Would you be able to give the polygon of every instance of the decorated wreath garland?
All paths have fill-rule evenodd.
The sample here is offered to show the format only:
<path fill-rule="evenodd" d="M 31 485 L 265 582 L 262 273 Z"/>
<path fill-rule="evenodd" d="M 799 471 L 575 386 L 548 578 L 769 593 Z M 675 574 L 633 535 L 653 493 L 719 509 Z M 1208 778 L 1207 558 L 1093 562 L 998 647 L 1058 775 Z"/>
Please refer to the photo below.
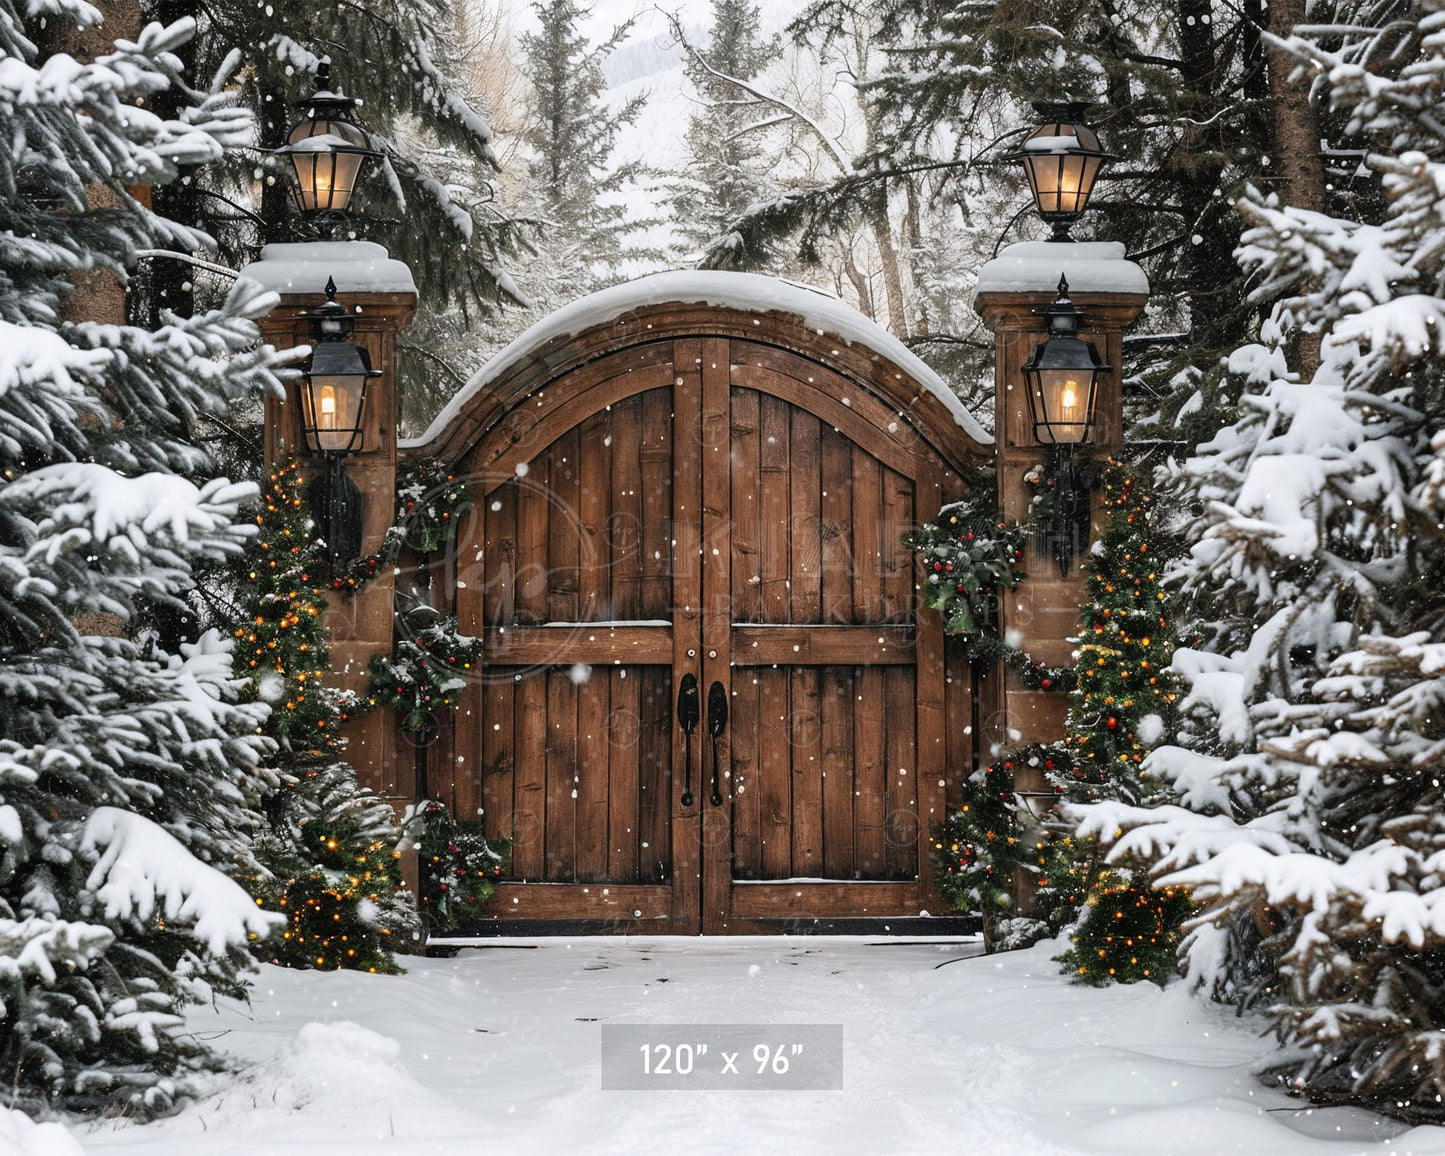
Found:
<path fill-rule="evenodd" d="M 438 711 L 454 708 L 472 670 L 481 664 L 483 644 L 481 639 L 459 634 L 457 620 L 452 616 L 420 631 L 414 637 L 399 639 L 391 656 L 374 655 L 370 664 L 371 685 L 367 697 L 368 706 L 385 706 L 404 714 L 403 726 L 410 731 L 423 731 L 435 725 Z"/>
<path fill-rule="evenodd" d="M 1000 662 L 1015 671 L 1029 689 L 1071 690 L 1074 678 L 1072 666 L 1052 667 L 1034 660 L 1028 653 L 999 635 L 994 619 L 994 605 L 1000 590 L 1013 589 L 1025 578 L 1024 547 L 1033 529 L 1031 524 L 1005 522 L 997 506 L 992 470 L 979 470 L 968 479 L 968 497 L 941 508 L 936 518 L 903 538 L 906 545 L 922 555 L 930 579 L 923 593 L 924 604 L 943 615 L 945 632 L 961 639 L 968 657 L 977 662 Z M 1033 522 L 1047 515 L 1047 493 L 1037 492 L 1030 511 Z M 1041 466 L 1034 471 L 1038 491 L 1045 475 Z"/>
<path fill-rule="evenodd" d="M 435 552 L 450 539 L 460 518 L 474 508 L 466 482 L 456 477 L 449 463 L 439 459 L 425 459 L 408 467 L 398 481 L 395 519 L 377 552 L 357 560 L 333 575 L 332 584 L 335 589 L 356 590 L 397 559 L 404 546 L 424 555 Z"/>
<path fill-rule="evenodd" d="M 429 932 L 454 931 L 467 917 L 483 906 L 491 895 L 511 849 L 508 840 L 487 839 L 480 819 L 456 819 L 442 801 L 429 799 L 416 806 L 404 822 L 405 833 L 413 839 L 419 855 L 420 881 L 419 897 L 421 913 Z"/>

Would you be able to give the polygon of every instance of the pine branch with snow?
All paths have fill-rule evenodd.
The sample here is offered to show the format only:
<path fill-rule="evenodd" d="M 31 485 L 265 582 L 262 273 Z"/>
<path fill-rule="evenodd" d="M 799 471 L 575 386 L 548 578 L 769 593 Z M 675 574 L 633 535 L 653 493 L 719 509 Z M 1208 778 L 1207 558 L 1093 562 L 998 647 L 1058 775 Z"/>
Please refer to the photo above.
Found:
<path fill-rule="evenodd" d="M 253 865 L 246 839 L 273 774 L 263 766 L 271 741 L 257 732 L 268 708 L 241 701 L 230 642 L 210 633 L 168 650 L 138 628 L 143 608 L 184 598 L 194 565 L 236 555 L 252 536 L 239 519 L 255 488 L 212 477 L 210 461 L 194 444 L 194 426 L 232 400 L 256 401 L 279 388 L 280 353 L 260 343 L 255 321 L 275 300 L 240 286 L 212 311 L 149 329 L 88 318 L 100 277 L 122 286 L 140 248 L 195 247 L 198 235 L 153 213 L 128 191 L 137 183 L 162 185 L 185 167 L 216 160 L 248 134 L 250 122 L 229 97 L 180 87 L 180 53 L 195 27 L 188 21 L 152 26 L 89 63 L 35 47 L 43 20 L 97 24 L 97 11 L 69 0 L 23 7 L 0 0 L 0 113 L 9 146 L 0 159 L 0 424 L 0 1058 L 15 1105 L 30 1112 L 110 1107 L 144 1114 L 168 1110 L 216 1060 L 183 1030 L 182 1007 L 217 993 L 243 994 L 248 946 L 277 926 L 228 876 Z M 154 101 L 175 92 L 185 106 L 173 116 L 153 111 Z"/>

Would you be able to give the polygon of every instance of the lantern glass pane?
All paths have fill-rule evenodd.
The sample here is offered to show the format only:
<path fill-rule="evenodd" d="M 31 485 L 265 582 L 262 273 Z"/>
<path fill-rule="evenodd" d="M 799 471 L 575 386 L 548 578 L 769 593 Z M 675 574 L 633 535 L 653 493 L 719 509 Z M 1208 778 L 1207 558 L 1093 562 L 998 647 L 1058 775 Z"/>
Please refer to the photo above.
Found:
<path fill-rule="evenodd" d="M 369 149 L 366 136 L 357 126 L 347 121 L 328 118 L 308 118 L 296 123 L 287 139 L 292 146 L 317 137 L 331 138 L 317 151 L 303 150 L 290 153 L 297 176 L 297 196 L 302 211 L 331 210 L 346 211 L 366 154 L 359 151 Z"/>
<path fill-rule="evenodd" d="M 312 429 L 315 449 L 320 452 L 350 450 L 357 437 L 360 412 L 360 402 L 366 378 L 363 374 L 311 375 L 308 388 L 303 391 L 303 397 L 308 403 L 307 425 Z"/>
<path fill-rule="evenodd" d="M 1035 398 L 1036 436 L 1043 444 L 1077 444 L 1084 440 L 1088 432 L 1095 372 L 1089 369 L 1041 369 L 1031 373 Z"/>
<path fill-rule="evenodd" d="M 1041 127 L 1030 136 L 1018 154 L 1023 163 L 1039 212 L 1047 219 L 1058 216 L 1075 217 L 1082 214 L 1085 209 L 1103 159 L 1101 155 L 1086 155 L 1101 152 L 1097 135 L 1083 125 L 1053 122 Z"/>

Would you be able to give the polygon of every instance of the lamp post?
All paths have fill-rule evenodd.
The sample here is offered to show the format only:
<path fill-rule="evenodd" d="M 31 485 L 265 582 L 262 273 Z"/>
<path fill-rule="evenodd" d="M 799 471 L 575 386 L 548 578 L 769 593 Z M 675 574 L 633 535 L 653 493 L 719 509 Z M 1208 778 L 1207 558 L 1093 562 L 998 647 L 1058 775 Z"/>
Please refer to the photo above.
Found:
<path fill-rule="evenodd" d="M 1060 276 L 1056 301 L 1042 312 L 1047 324 L 1047 339 L 1035 347 L 1022 369 L 1035 440 L 1051 449 L 1046 475 L 1052 494 L 1052 509 L 1048 536 L 1051 553 L 1064 578 L 1073 559 L 1082 553 L 1088 542 L 1090 519 L 1089 488 L 1074 469 L 1074 448 L 1087 440 L 1094 422 L 1100 381 L 1113 368 L 1103 363 L 1094 346 L 1078 337 L 1081 316 L 1069 298 L 1067 278 Z"/>
<path fill-rule="evenodd" d="M 1122 444 L 1122 405 L 1119 375 L 1123 329 L 1138 317 L 1149 297 L 1148 279 L 1117 241 L 1071 241 L 1067 229 L 1087 209 L 1101 167 L 1109 160 L 1095 133 L 1080 121 L 1086 105 L 1037 105 L 1044 121 L 1011 156 L 1023 163 L 1037 211 L 1052 228 L 1052 239 L 1009 244 L 979 271 L 973 305 L 995 336 L 995 428 L 999 501 L 1004 518 L 1022 521 L 1036 516 L 1033 472 L 1041 465 L 1052 483 L 1053 511 L 1040 535 L 1040 549 L 1028 553 L 1028 580 L 999 599 L 999 623 L 1035 661 L 1052 666 L 1070 665 L 1086 584 L 1082 567 L 1069 563 L 1088 547 L 1090 495 L 1075 465 L 1079 445 L 1101 459 Z M 1053 741 L 1062 736 L 1069 700 L 1052 686 L 1030 686 L 1010 671 L 1001 680 L 985 741 L 1011 745 Z M 1024 790 L 1043 789 L 1043 779 L 1026 774 L 1019 783 Z"/>
<path fill-rule="evenodd" d="M 380 153 L 371 147 L 366 133 L 354 120 L 355 101 L 331 90 L 330 61 L 324 58 L 317 67 L 315 94 L 298 105 L 304 115 L 289 130 L 286 144 L 276 151 L 291 158 L 297 177 L 293 195 L 298 210 L 310 221 L 323 239 L 329 239 L 345 223 L 355 187 L 366 161 Z"/>
<path fill-rule="evenodd" d="M 1019 150 L 1004 159 L 1022 161 L 1039 216 L 1052 227 L 1051 241 L 1068 242 L 1070 226 L 1085 212 L 1100 169 L 1112 156 L 1103 151 L 1097 134 L 1080 121 L 1089 106 L 1085 103 L 1035 103 L 1034 108 L 1046 121 L 1025 140 Z"/>
<path fill-rule="evenodd" d="M 337 302 L 334 278 L 328 278 L 323 303 L 307 313 L 317 338 L 309 367 L 298 382 L 303 437 L 308 452 L 326 459 L 325 471 L 312 486 L 313 515 L 326 544 L 333 576 L 344 563 L 360 555 L 362 535 L 362 496 L 343 468 L 346 457 L 363 446 L 363 411 L 368 380 L 382 375 L 371 367 L 367 350 L 346 340 L 352 325 L 344 306 Z"/>
<path fill-rule="evenodd" d="M 260 321 L 264 340 L 279 349 L 308 343 L 314 349 L 302 379 L 283 396 L 266 398 L 264 442 L 268 465 L 298 456 L 313 481 L 310 494 L 318 532 L 324 536 L 333 578 L 348 559 L 380 550 L 394 517 L 397 464 L 397 339 L 414 315 L 418 297 L 411 270 L 376 242 L 330 239 L 324 236 L 341 224 L 371 149 L 365 131 L 351 121 L 353 102 L 332 90 L 329 65 L 323 60 L 317 71 L 317 89 L 282 149 L 296 175 L 293 203 L 323 237 L 320 242 L 268 244 L 241 273 L 280 297 L 280 306 Z M 327 684 L 361 693 L 366 686 L 371 658 L 392 652 L 395 627 L 395 577 L 392 567 L 379 566 L 368 582 L 332 599 L 324 613 L 331 663 Z M 371 712 L 350 718 L 342 729 L 359 782 L 401 808 L 412 803 L 411 760 L 397 759 L 398 733 L 386 712 Z"/>

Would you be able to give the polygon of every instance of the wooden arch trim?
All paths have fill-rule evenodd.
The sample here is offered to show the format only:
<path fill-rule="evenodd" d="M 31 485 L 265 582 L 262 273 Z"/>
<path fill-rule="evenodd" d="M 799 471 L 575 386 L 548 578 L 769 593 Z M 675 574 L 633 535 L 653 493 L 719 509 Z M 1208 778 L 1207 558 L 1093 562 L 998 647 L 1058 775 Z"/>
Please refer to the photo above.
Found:
<path fill-rule="evenodd" d="M 571 390 L 551 404 L 545 387 L 532 395 L 540 404 L 512 407 L 486 434 L 470 463 L 471 474 L 480 480 L 482 497 L 513 477 L 518 464 L 530 462 L 566 432 L 598 412 L 636 393 L 673 384 L 672 343 L 667 341 L 602 357 L 571 376 Z M 814 414 L 903 476 L 919 481 L 932 472 L 937 460 L 920 443 L 911 426 L 901 421 L 875 397 L 866 391 L 841 399 L 813 385 L 807 370 L 815 364 L 782 349 L 751 342 L 734 346 L 746 359 L 734 365 L 733 383 L 796 404 Z"/>
<path fill-rule="evenodd" d="M 475 450 L 521 403 L 560 378 L 617 353 L 635 349 L 641 355 L 633 369 L 671 364 L 671 343 L 679 338 L 721 337 L 775 348 L 828 368 L 866 391 L 890 417 L 901 416 L 916 437 L 933 447 L 945 465 L 959 471 L 991 461 L 992 445 L 980 443 L 958 424 L 948 406 L 892 360 L 865 345 L 806 325 L 799 315 L 774 311 L 758 313 L 704 303 L 670 303 L 637 307 L 612 320 L 541 344 L 505 367 L 493 381 L 468 400 L 454 420 L 433 439 L 405 444 L 400 451 L 406 457 L 434 456 L 458 462 Z"/>

